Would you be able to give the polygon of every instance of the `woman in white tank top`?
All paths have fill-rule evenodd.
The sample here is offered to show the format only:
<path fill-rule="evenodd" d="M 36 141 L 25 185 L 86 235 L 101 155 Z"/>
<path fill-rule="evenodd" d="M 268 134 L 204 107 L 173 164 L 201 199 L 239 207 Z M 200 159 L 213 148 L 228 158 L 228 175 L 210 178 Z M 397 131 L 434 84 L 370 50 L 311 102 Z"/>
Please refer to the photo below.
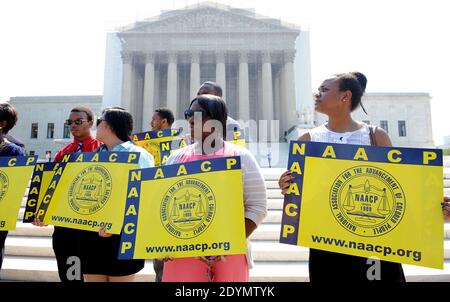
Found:
<path fill-rule="evenodd" d="M 359 105 L 365 110 L 361 103 L 361 98 L 365 90 L 367 79 L 361 72 L 351 72 L 353 73 L 338 74 L 323 82 L 315 95 L 315 110 L 328 116 L 328 122 L 301 135 L 298 140 L 333 143 L 385 146 L 391 146 L 390 138 L 384 130 L 376 127 L 372 128 L 364 123 L 352 119 L 351 114 Z M 368 263 L 366 258 L 358 257 L 312 249 L 310 249 L 309 269 L 310 275 L 310 281 L 318 282 L 342 280 L 346 282 L 357 281 L 367 281 L 367 270 L 372 266 L 373 262 Z M 406 281 L 401 264 L 384 261 L 380 261 L 381 274 L 381 281 Z M 279 179 L 279 185 L 284 195 L 287 191 L 293 179 L 290 172 L 286 171 Z M 450 222 L 450 198 L 446 195 L 442 204 L 445 220 Z"/>
<path fill-rule="evenodd" d="M 391 142 L 386 132 L 379 128 L 374 130 L 372 136 L 370 127 L 364 123 L 352 119 L 351 112 L 361 105 L 361 98 L 366 87 L 367 79 L 362 73 L 353 73 L 339 74 L 324 81 L 315 95 L 315 111 L 328 115 L 329 119 L 327 123 L 313 129 L 301 136 L 298 140 L 332 143 L 366 145 L 375 144 L 379 146 L 391 146 Z M 310 249 L 309 268 L 310 281 L 317 282 L 343 280 L 347 282 L 358 281 L 367 281 L 367 270 L 373 265 L 373 261 L 368 263 L 367 258 L 358 257 L 313 249 Z M 380 261 L 381 277 L 383 281 L 406 281 L 401 264 L 384 261 Z M 288 170 L 279 179 L 279 184 L 283 194 L 287 191 L 293 178 Z"/>

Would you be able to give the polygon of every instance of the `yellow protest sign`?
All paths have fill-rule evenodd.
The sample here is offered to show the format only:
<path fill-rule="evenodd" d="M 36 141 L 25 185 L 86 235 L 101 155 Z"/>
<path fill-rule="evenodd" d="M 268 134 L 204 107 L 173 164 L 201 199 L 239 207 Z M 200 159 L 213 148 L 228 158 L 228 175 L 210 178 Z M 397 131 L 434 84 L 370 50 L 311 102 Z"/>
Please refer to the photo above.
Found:
<path fill-rule="evenodd" d="M 0 157 L 0 231 L 16 230 L 15 229 L 21 202 L 23 198 L 32 173 L 37 160 L 37 156 L 18 156 L 16 157 Z"/>
<path fill-rule="evenodd" d="M 34 215 L 36 211 L 39 207 L 45 194 L 48 187 L 55 173 L 59 167 L 59 163 L 51 162 L 45 163 L 39 163 L 35 165 L 33 174 L 31 178 L 31 182 L 26 204 L 25 212 L 23 218 L 23 223 L 32 223 L 34 220 Z"/>
<path fill-rule="evenodd" d="M 314 142 L 292 142 L 288 167 L 296 178 L 285 198 L 280 242 L 369 258 L 374 257 L 388 261 L 442 269 L 444 256 L 443 249 L 443 217 L 440 203 L 443 195 L 443 186 L 442 151 L 434 149 L 394 148 L 318 143 Z"/>
<path fill-rule="evenodd" d="M 126 184 L 128 180 L 128 171 L 137 168 L 140 153 L 132 152 L 101 152 L 97 153 L 73 153 L 64 157 L 54 175 L 45 193 L 37 212 L 37 217 L 46 224 L 90 231 L 97 231 L 101 228 L 105 228 L 109 233 L 119 234 L 122 227 L 126 195 Z"/>
<path fill-rule="evenodd" d="M 241 168 L 240 157 L 229 157 L 204 160 L 153 168 L 135 170 L 130 172 L 127 201 L 124 224 L 119 255 L 119 259 L 146 259 L 170 257 L 174 258 L 213 255 L 246 254 L 246 246 Z"/>
<path fill-rule="evenodd" d="M 168 129 L 155 131 L 151 131 L 133 134 L 133 142 L 137 145 L 142 147 L 148 151 L 154 158 L 155 166 L 160 166 L 164 164 L 171 152 L 183 147 L 186 146 L 186 142 L 180 138 L 180 136 L 182 129 Z"/>

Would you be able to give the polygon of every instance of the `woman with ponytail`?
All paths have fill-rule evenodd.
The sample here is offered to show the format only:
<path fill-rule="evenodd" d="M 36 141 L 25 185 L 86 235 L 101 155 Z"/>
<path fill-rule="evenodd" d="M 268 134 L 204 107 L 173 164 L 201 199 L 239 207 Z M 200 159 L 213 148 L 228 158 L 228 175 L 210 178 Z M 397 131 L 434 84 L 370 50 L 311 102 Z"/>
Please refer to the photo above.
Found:
<path fill-rule="evenodd" d="M 361 102 L 367 83 L 365 75 L 359 72 L 336 74 L 322 83 L 315 95 L 315 110 L 328 116 L 328 122 L 312 129 L 300 136 L 297 140 L 344 144 L 391 146 L 391 142 L 387 133 L 381 128 L 373 127 L 352 118 L 351 113 L 360 106 L 366 112 Z M 367 272 L 374 264 L 366 258 L 313 249 L 310 249 L 309 266 L 310 282 L 316 282 L 335 281 L 340 280 L 347 282 L 358 281 L 368 281 Z M 381 260 L 379 264 L 380 272 L 379 276 L 382 281 L 399 282 L 406 281 L 401 264 Z M 293 179 L 290 172 L 286 171 L 280 178 L 279 184 L 283 195 L 287 192 Z"/>

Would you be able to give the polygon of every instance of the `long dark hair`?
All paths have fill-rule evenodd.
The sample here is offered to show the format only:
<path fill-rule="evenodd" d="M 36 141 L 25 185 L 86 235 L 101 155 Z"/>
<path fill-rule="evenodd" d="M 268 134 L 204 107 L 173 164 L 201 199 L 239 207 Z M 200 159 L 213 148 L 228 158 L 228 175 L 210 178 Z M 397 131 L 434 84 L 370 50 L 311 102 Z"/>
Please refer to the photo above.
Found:
<path fill-rule="evenodd" d="M 208 94 L 199 95 L 190 102 L 189 108 L 191 108 L 192 104 L 196 101 L 205 112 L 207 118 L 209 119 L 218 120 L 222 124 L 223 132 L 223 138 L 226 138 L 226 123 L 228 116 L 228 111 L 226 103 L 224 102 L 222 98 L 217 96 Z"/>
<path fill-rule="evenodd" d="M 343 73 L 335 75 L 339 82 L 339 91 L 345 91 L 350 90 L 352 94 L 351 103 L 351 111 L 353 111 L 359 106 L 361 106 L 364 112 L 367 114 L 366 110 L 362 104 L 361 100 L 366 88 L 367 82 L 367 78 L 363 73 L 357 72 L 350 72 L 348 73 Z"/>
<path fill-rule="evenodd" d="M 133 130 L 133 118 L 131 114 L 124 108 L 120 107 L 110 107 L 112 108 L 107 108 L 102 111 L 102 119 L 107 122 L 112 130 L 120 140 L 125 141 L 129 141 Z"/>

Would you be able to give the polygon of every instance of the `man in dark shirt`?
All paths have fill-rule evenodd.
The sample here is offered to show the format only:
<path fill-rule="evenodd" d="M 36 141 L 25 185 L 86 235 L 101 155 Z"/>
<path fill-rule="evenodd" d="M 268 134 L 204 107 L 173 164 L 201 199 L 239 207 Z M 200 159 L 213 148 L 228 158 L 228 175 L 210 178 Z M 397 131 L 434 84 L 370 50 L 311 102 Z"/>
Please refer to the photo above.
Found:
<path fill-rule="evenodd" d="M 151 130 L 154 131 L 163 130 L 171 128 L 171 127 L 174 122 L 174 117 L 173 113 L 170 109 L 166 108 L 158 108 L 160 109 L 156 109 L 152 117 L 151 124 L 150 122 Z"/>
<path fill-rule="evenodd" d="M 74 138 L 72 142 L 60 150 L 56 155 L 54 161 L 57 162 L 61 161 L 64 155 L 77 152 L 95 152 L 101 144 L 100 142 L 91 135 L 91 131 L 94 121 L 94 113 L 89 108 L 81 107 L 74 107 L 70 113 L 69 118 L 66 122 L 69 126 L 70 131 Z M 62 227 L 56 227 L 55 225 L 53 236 L 53 248 L 57 261 L 59 278 L 62 282 L 75 281 L 83 282 L 83 277 L 80 270 L 80 280 L 70 280 L 67 273 L 73 264 L 72 262 L 68 261 L 69 257 L 76 256 L 80 260 L 80 233 L 83 231 Z"/>

